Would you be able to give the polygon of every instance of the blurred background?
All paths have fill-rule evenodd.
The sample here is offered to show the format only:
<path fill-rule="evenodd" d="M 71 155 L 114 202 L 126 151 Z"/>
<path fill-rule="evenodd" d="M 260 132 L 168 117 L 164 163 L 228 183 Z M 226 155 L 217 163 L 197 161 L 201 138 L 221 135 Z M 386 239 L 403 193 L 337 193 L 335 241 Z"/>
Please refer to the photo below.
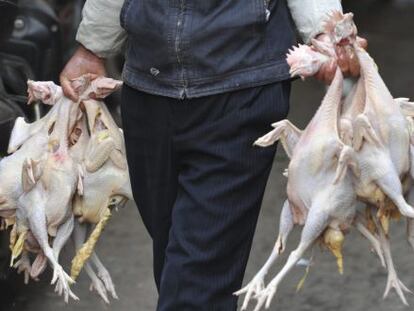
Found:
<path fill-rule="evenodd" d="M 59 73 L 76 46 L 74 38 L 84 0 L 9 0 L 0 2 L 0 152 L 4 154 L 14 119 L 21 115 L 32 121 L 44 114 L 44 106 L 26 106 L 26 79 L 57 81 Z M 115 214 L 100 240 L 97 251 L 113 278 L 119 298 L 107 305 L 94 293 L 89 292 L 89 279 L 82 273 L 74 289 L 80 300 L 66 305 L 49 284 L 51 277 L 50 270 L 44 273 L 39 282 L 23 283 L 23 276 L 8 268 L 8 235 L 0 232 L 0 311 L 7 310 L 25 311 L 78 310 L 150 311 L 155 310 L 156 292 L 152 277 L 151 241 L 144 228 L 134 204 L 130 204 Z M 305 268 L 298 265 L 282 284 L 270 310 L 320 311 L 371 310 L 385 311 L 406 309 L 392 290 L 386 301 L 382 299 L 387 275 L 365 241 L 356 232 L 351 232 L 346 239 L 344 250 L 344 276 L 338 274 L 334 257 L 327 251 L 314 246 L 314 262 L 302 290 L 296 294 L 296 285 L 303 276 Z M 382 76 L 394 97 L 414 97 L 414 0 L 343 0 L 344 10 L 354 12 L 360 35 L 368 39 L 369 51 L 376 62 Z M 285 197 L 285 178 L 281 175 L 288 162 L 283 150 L 279 148 L 268 183 L 244 283 L 248 282 L 264 263 L 274 244 L 277 234 L 279 213 Z M 297 80 L 293 84 L 289 119 L 302 129 L 312 116 L 324 95 L 324 86 L 312 80 L 304 82 Z M 401 221 L 392 224 L 391 229 L 392 252 L 400 278 L 410 288 L 414 288 L 414 252 L 409 246 L 405 237 L 405 222 Z M 300 228 L 296 228 L 289 240 L 285 254 L 272 271 L 276 272 L 281 266 L 289 253 L 298 243 Z M 119 77 L 123 61 L 121 56 L 108 61 L 110 76 Z M 116 119 L 119 114 L 119 93 L 108 99 L 107 103 Z M 67 268 L 74 250 L 68 248 L 63 254 Z M 414 295 L 408 295 L 409 304 L 414 304 Z"/>

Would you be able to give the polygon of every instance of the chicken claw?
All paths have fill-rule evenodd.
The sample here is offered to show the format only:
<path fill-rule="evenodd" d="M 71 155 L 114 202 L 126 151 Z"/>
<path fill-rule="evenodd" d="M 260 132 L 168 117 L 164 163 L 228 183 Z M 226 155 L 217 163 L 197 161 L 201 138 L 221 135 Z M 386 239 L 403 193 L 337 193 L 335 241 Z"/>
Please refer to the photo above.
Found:
<path fill-rule="evenodd" d="M 22 254 L 21 258 L 13 265 L 13 268 L 17 268 L 17 273 L 19 274 L 23 272 L 24 274 L 24 283 L 26 284 L 30 283 L 29 282 L 31 271 L 31 266 L 28 254 L 25 250 Z"/>
<path fill-rule="evenodd" d="M 286 200 L 283 206 L 280 218 L 280 222 L 279 235 L 276 242 L 272 252 L 266 262 L 260 270 L 249 283 L 245 287 L 238 291 L 233 294 L 239 296 L 243 294 L 246 294 L 241 310 L 245 310 L 247 307 L 249 302 L 252 297 L 258 297 L 265 288 L 264 283 L 264 278 L 267 274 L 270 268 L 284 250 L 286 246 L 286 241 L 294 225 L 293 217 L 290 206 L 288 200 Z"/>
<path fill-rule="evenodd" d="M 264 270 L 260 270 L 254 277 L 245 287 L 234 293 L 234 295 L 238 296 L 246 293 L 241 310 L 246 310 L 249 302 L 252 297 L 256 297 L 260 295 L 263 291 L 265 289 L 264 278 L 266 274 Z"/>
<path fill-rule="evenodd" d="M 99 260 L 95 252 L 92 255 L 92 261 L 94 262 L 98 269 L 98 275 L 99 277 L 103 282 L 107 291 L 111 293 L 112 298 L 117 299 L 119 299 L 115 289 L 115 287 L 111 277 L 109 273 Z M 96 262 L 99 261 L 99 263 Z"/>
<path fill-rule="evenodd" d="M 93 278 L 89 288 L 90 291 L 94 291 L 95 290 L 102 299 L 108 304 L 110 303 L 108 297 L 106 288 L 103 282 L 97 277 L 96 277 L 94 278 Z M 91 268 L 86 266 L 85 269 Z"/>
<path fill-rule="evenodd" d="M 79 300 L 79 298 L 71 291 L 70 286 L 70 285 L 75 283 L 75 282 L 63 269 L 58 263 L 54 268 L 53 273 L 52 281 L 51 282 L 52 285 L 56 283 L 56 286 L 55 291 L 59 291 L 59 294 L 63 294 L 65 303 L 68 303 L 69 297 L 70 297 L 75 300 Z"/>
<path fill-rule="evenodd" d="M 406 287 L 398 277 L 394 270 L 388 274 L 386 289 L 385 289 L 383 297 L 385 299 L 388 295 L 391 288 L 394 288 L 403 303 L 408 306 L 409 305 L 403 292 L 412 293 L 412 291 Z"/>

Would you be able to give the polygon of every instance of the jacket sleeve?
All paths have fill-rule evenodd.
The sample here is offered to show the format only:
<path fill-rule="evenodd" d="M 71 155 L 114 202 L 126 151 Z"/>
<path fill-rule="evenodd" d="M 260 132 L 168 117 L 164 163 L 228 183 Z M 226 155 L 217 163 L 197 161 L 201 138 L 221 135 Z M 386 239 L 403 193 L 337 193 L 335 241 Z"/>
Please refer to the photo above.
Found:
<path fill-rule="evenodd" d="M 87 0 L 82 11 L 82 20 L 77 31 L 76 40 L 88 49 L 100 57 L 105 58 L 113 56 L 122 51 L 127 36 L 125 31 L 120 24 L 120 13 L 124 0 Z"/>
<path fill-rule="evenodd" d="M 288 4 L 290 11 L 299 33 L 305 43 L 309 43 L 309 41 L 317 35 L 322 33 L 323 22 L 327 14 L 335 10 L 342 12 L 341 0 L 288 0 Z"/>

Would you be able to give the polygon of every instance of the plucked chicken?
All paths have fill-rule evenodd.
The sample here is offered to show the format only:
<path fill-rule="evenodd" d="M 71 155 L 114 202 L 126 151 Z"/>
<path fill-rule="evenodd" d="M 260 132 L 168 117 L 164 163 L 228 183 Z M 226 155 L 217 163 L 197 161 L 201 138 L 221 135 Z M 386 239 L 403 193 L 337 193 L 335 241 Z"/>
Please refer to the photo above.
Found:
<path fill-rule="evenodd" d="M 87 256 L 74 256 L 78 259 L 77 274 L 86 262 L 86 272 L 92 281 L 91 289 L 95 289 L 105 302 L 109 302 L 108 293 L 117 298 L 114 285 L 108 272 L 94 251 L 94 247 L 104 226 L 99 216 L 110 214 L 110 209 L 121 206 L 132 197 L 129 183 L 122 132 L 116 125 L 104 104 L 99 101 L 121 86 L 121 82 L 108 78 L 85 75 L 72 82 L 79 95 L 79 101 L 75 103 L 64 96 L 60 87 L 51 82 L 28 82 L 29 103 L 38 100 L 52 106 L 48 114 L 38 121 L 28 124 L 21 117 L 16 120 L 11 136 L 8 150 L 11 154 L 0 162 L 0 214 L 6 226 L 13 225 L 10 235 L 10 246 L 12 253 L 11 264 L 25 274 L 25 283 L 31 278 L 37 279 L 49 263 L 53 270 L 52 284 L 56 284 L 55 290 L 67 302 L 69 298 L 78 299 L 70 287 L 74 282 L 74 278 L 70 277 L 59 263 L 60 252 L 72 237 L 76 250 L 80 252 L 87 246 Z M 90 231 L 90 237 L 84 245 Z M 36 257 L 31 262 L 32 254 Z"/>
<path fill-rule="evenodd" d="M 368 240 L 378 256 L 382 265 L 387 268 L 388 276 L 384 298 L 393 287 L 405 305 L 407 303 L 404 292 L 411 292 L 399 279 L 393 262 L 388 234 L 390 218 L 408 217 L 408 240 L 414 248 L 414 209 L 407 201 L 414 204 L 413 169 L 414 159 L 413 128 L 414 104 L 405 98 L 394 99 L 383 81 L 373 60 L 362 47 L 363 39 L 358 37 L 352 14 L 333 13 L 327 17 L 324 41 L 312 40 L 310 45 L 300 45 L 290 50 L 287 58 L 292 76 L 299 76 L 303 79 L 316 74 L 322 66 L 341 65 L 341 54 L 346 53 L 350 60 L 347 70 L 353 74 L 360 72 L 360 76 L 349 94 L 341 100 L 343 83 L 342 74 L 338 69 L 321 105 L 304 131 L 299 130 L 287 119 L 273 124 L 274 130 L 256 140 L 255 145 L 266 147 L 280 140 L 290 160 L 287 172 L 287 198 L 281 212 L 279 234 L 271 254 L 264 265 L 250 283 L 236 293 L 246 295 L 242 307 L 244 311 L 252 298 L 257 300 L 256 311 L 263 306 L 268 307 L 281 281 L 318 237 L 336 257 L 340 273 L 343 265 L 341 249 L 346 229 L 353 226 Z M 266 287 L 264 279 L 271 266 L 285 249 L 288 236 L 296 223 L 304 225 L 299 246 L 290 255 L 285 266 Z M 356 208 L 365 205 L 365 212 Z"/>

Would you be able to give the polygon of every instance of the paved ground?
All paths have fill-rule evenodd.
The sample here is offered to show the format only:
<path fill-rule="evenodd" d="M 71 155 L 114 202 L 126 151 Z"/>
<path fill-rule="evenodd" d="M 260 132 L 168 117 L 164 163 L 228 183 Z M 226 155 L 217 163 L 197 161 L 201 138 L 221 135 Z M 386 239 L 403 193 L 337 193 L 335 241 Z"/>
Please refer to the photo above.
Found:
<path fill-rule="evenodd" d="M 50 278 L 50 274 L 43 275 L 41 282 L 22 286 L 22 276 L 15 276 L 7 283 L 0 283 L 0 310 L 31 311 L 52 311 L 60 307 L 64 310 L 70 310 L 151 311 L 155 309 L 156 295 L 152 279 L 151 262 L 151 245 L 135 207 L 131 204 L 114 216 L 98 247 L 98 252 L 112 274 L 120 299 L 107 306 L 95 295 L 88 292 L 89 281 L 83 273 L 74 290 L 81 300 L 66 305 L 53 293 L 53 289 L 47 282 Z M 386 274 L 373 254 L 370 253 L 368 245 L 357 233 L 351 233 L 346 240 L 344 252 L 345 256 L 345 272 L 342 277 L 337 273 L 334 258 L 327 252 L 315 247 L 315 263 L 302 291 L 295 294 L 295 286 L 304 273 L 303 267 L 296 267 L 280 288 L 271 310 L 292 310 L 297 311 L 318 310 L 322 311 L 369 310 L 385 311 L 392 310 L 408 310 L 400 302 L 393 291 L 387 300 L 381 299 L 386 281 Z M 414 7 L 410 1 L 396 1 L 400 8 L 373 5 L 373 1 L 364 1 L 364 7 L 355 9 L 357 21 L 362 34 L 369 39 L 371 54 L 376 60 L 389 88 L 395 96 L 409 96 L 414 98 L 414 79 L 412 75 L 414 48 L 412 21 Z M 251 255 L 246 274 L 245 283 L 249 280 L 264 262 L 272 247 L 277 233 L 278 216 L 284 198 L 285 180 L 281 173 L 288 163 L 286 157 L 280 149 L 277 154 L 267 189 Z M 323 95 L 323 88 L 318 84 L 310 81 L 305 83 L 294 82 L 290 119 L 300 127 L 304 126 L 312 115 Z M 404 238 L 405 225 L 403 221 L 392 225 L 392 248 L 400 277 L 409 287 L 414 288 L 414 253 L 409 247 Z M 288 242 L 289 250 L 297 245 L 300 229 L 298 227 Z M 274 270 L 278 270 L 286 258 L 286 254 Z M 409 296 L 409 302 L 414 305 L 414 296 Z M 64 256 L 71 255 L 70 250 Z"/>

